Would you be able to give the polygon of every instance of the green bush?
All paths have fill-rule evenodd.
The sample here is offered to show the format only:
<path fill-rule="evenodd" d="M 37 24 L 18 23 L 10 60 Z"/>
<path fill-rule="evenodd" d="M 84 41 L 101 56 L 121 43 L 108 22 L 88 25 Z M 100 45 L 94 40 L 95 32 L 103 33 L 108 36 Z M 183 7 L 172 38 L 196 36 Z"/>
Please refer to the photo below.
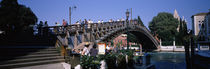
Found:
<path fill-rule="evenodd" d="M 106 65 L 107 63 L 108 68 L 116 68 L 116 55 L 118 54 L 107 54 L 105 57 Z"/>
<path fill-rule="evenodd" d="M 117 56 L 117 61 L 118 69 L 126 69 L 126 65 L 127 67 L 126 62 L 125 55 L 121 54 Z"/>
<path fill-rule="evenodd" d="M 93 69 L 97 69 L 100 65 L 100 61 L 95 58 L 97 57 L 88 56 L 84 55 L 86 56 L 82 56 L 80 60 L 80 65 L 81 65 L 83 69 L 89 69 L 89 68 Z"/>

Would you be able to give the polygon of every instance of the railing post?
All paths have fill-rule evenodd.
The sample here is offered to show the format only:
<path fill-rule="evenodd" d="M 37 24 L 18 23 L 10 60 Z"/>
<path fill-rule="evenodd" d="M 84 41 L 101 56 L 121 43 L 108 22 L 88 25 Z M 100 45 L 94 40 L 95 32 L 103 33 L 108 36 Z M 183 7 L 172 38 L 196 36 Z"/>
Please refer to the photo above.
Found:
<path fill-rule="evenodd" d="M 85 39 L 85 33 L 86 35 L 84 24 L 82 26 L 82 32 L 83 30 L 82 37 L 82 42 L 83 42 L 87 41 Z"/>

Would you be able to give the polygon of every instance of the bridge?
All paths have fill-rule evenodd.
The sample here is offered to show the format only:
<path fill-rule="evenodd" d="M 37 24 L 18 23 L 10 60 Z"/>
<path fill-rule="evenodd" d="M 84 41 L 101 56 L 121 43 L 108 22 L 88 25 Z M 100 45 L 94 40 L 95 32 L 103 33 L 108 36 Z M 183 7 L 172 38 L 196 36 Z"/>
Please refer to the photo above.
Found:
<path fill-rule="evenodd" d="M 128 31 L 136 36 L 139 41 L 143 46 L 143 48 L 148 49 L 158 49 L 159 47 L 159 43 L 154 37 L 148 29 L 140 24 L 139 24 L 137 20 L 131 20 L 133 21 L 129 21 L 129 22 L 127 25 L 125 21 L 115 21 L 111 22 L 97 23 L 79 24 L 75 24 L 66 26 L 53 26 L 49 27 L 52 28 L 54 32 L 57 36 L 57 40 L 56 45 L 61 45 L 68 46 L 75 49 L 83 49 L 85 42 L 90 42 L 90 44 L 101 42 L 108 42 L 120 35 L 125 33 Z"/>

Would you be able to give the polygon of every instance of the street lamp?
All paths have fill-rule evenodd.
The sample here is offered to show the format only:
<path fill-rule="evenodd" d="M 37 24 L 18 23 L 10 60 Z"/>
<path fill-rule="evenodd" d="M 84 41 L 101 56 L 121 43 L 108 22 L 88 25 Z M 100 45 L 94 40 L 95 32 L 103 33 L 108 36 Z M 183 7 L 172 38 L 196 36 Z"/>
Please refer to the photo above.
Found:
<path fill-rule="evenodd" d="M 130 13 L 127 8 L 126 15 L 126 21 L 127 33 L 126 32 L 127 36 L 127 50 L 129 50 L 129 44 L 128 33 L 129 35 L 128 29 L 128 24 L 129 26 L 128 22 L 129 23 L 128 17 L 129 19 L 129 13 Z"/>
<path fill-rule="evenodd" d="M 71 13 L 72 8 L 75 9 L 76 9 L 76 6 L 72 6 L 74 7 L 69 7 L 69 25 L 71 25 L 71 15 L 72 11 Z"/>

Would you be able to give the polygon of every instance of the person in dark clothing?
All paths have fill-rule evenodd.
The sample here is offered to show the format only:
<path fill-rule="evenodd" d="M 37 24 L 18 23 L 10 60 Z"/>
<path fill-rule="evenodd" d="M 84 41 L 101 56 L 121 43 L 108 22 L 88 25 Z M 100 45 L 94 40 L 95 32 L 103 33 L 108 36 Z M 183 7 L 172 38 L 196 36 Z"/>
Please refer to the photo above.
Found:
<path fill-rule="evenodd" d="M 44 36 L 48 36 L 49 31 L 48 26 L 48 24 L 46 20 L 43 26 L 43 34 Z"/>
<path fill-rule="evenodd" d="M 90 56 L 92 56 L 96 57 L 97 53 L 98 55 L 98 50 L 96 49 L 97 45 L 95 44 L 94 43 L 93 48 L 90 49 Z"/>
<path fill-rule="evenodd" d="M 38 26 L 37 25 L 38 29 L 38 34 L 41 36 L 43 33 L 42 26 L 43 28 L 43 22 L 41 20 Z"/>

